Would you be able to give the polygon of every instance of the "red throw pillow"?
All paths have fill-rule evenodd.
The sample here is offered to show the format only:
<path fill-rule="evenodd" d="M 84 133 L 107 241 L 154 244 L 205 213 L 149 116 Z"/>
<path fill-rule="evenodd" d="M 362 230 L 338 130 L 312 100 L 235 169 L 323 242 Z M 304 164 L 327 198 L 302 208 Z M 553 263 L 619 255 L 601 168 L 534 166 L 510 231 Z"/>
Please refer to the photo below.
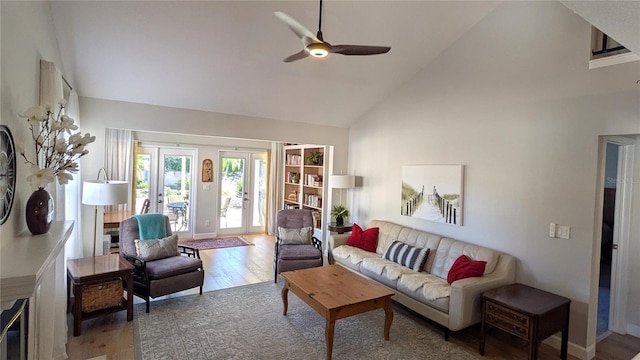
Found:
<path fill-rule="evenodd" d="M 457 280 L 464 279 L 470 277 L 478 277 L 483 276 L 487 261 L 476 261 L 469 259 L 466 255 L 461 255 L 454 263 L 448 273 L 447 278 L 447 282 L 450 284 Z"/>
<path fill-rule="evenodd" d="M 379 231 L 378 227 L 369 228 L 363 231 L 361 227 L 357 224 L 353 224 L 352 229 L 352 233 L 347 241 L 346 245 L 355 247 L 371 252 L 375 252 L 376 250 Z"/>

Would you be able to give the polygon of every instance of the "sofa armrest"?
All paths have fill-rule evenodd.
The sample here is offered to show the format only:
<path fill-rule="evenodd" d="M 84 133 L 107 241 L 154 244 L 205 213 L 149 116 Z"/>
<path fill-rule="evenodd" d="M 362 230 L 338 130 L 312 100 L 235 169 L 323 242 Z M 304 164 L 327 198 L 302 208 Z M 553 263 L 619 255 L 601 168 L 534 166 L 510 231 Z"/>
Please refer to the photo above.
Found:
<path fill-rule="evenodd" d="M 346 244 L 350 236 L 350 234 L 334 234 L 329 237 L 328 246 L 328 251 L 327 256 L 329 264 L 335 264 L 334 259 L 332 254 L 332 250 L 338 247 Z"/>
<path fill-rule="evenodd" d="M 451 288 L 449 312 L 449 329 L 454 331 L 462 329 L 476 323 L 480 322 L 481 318 L 481 312 L 482 294 L 486 291 L 510 284 L 515 282 L 516 261 L 514 257 L 502 253 L 495 269 L 491 274 L 487 274 L 481 277 L 473 277 L 455 281 L 451 284 Z"/>

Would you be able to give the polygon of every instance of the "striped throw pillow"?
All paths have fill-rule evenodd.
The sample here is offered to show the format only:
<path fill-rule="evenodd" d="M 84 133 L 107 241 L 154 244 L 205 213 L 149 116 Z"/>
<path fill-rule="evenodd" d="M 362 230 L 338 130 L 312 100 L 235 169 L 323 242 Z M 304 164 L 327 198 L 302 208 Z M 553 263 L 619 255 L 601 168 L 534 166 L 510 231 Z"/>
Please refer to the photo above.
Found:
<path fill-rule="evenodd" d="M 391 245 L 384 254 L 384 258 L 409 268 L 415 271 L 421 272 L 426 262 L 430 249 L 428 248 L 418 248 L 396 240 Z"/>

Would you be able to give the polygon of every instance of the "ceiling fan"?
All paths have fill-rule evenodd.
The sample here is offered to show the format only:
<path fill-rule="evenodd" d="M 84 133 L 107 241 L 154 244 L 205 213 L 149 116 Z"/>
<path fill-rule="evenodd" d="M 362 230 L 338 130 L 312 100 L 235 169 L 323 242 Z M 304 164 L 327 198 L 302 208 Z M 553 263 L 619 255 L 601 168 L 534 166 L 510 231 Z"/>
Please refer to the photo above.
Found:
<path fill-rule="evenodd" d="M 291 62 L 302 59 L 310 55 L 314 57 L 321 58 L 325 57 L 330 53 L 335 53 L 345 55 L 373 55 L 387 53 L 392 48 L 384 46 L 348 45 L 332 45 L 323 39 L 321 28 L 322 18 L 322 0 L 320 0 L 319 13 L 319 22 L 317 35 L 314 34 L 290 16 L 282 12 L 278 11 L 274 13 L 279 19 L 286 23 L 291 30 L 301 39 L 304 47 L 302 51 L 289 56 L 282 61 L 287 62 Z"/>

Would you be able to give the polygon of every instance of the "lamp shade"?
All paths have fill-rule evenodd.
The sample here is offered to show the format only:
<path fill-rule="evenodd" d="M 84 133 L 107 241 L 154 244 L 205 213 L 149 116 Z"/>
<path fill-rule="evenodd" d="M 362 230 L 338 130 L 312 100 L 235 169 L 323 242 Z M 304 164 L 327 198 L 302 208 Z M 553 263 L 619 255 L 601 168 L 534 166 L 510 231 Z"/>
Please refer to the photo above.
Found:
<path fill-rule="evenodd" d="M 330 175 L 329 180 L 329 184 L 330 188 L 354 188 L 355 186 L 355 176 L 351 175 Z"/>
<path fill-rule="evenodd" d="M 91 181 L 83 181 L 82 204 L 102 206 L 122 204 L 128 202 L 128 194 L 129 184 L 125 181 L 111 181 L 107 182 L 96 180 Z"/>

